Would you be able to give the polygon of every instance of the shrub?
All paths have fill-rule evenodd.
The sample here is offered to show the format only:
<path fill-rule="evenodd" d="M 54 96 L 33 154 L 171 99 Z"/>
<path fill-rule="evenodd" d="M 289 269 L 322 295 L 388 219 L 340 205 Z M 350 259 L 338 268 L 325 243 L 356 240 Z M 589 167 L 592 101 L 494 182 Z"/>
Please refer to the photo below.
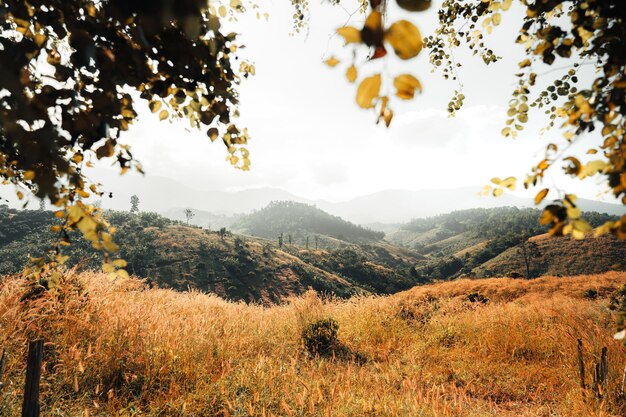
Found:
<path fill-rule="evenodd" d="M 471 302 L 472 303 L 480 303 L 485 304 L 489 302 L 489 299 L 485 296 L 481 294 L 478 292 L 473 292 L 467 295 L 467 301 Z"/>
<path fill-rule="evenodd" d="M 313 356 L 330 356 L 339 345 L 337 337 L 339 325 L 335 320 L 331 318 L 322 319 L 309 324 L 304 330 L 302 334 L 305 349 Z"/>
<path fill-rule="evenodd" d="M 583 294 L 583 297 L 587 299 L 596 299 L 598 296 L 598 291 L 592 288 L 588 288 L 590 289 L 586 289 Z"/>

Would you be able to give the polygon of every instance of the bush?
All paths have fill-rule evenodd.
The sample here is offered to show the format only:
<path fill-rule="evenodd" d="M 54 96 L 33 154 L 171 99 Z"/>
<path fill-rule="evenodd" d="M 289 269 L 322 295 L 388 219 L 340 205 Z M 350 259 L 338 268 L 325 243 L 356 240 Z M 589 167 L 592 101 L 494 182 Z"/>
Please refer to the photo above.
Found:
<path fill-rule="evenodd" d="M 472 303 L 480 303 L 485 304 L 489 302 L 489 299 L 485 296 L 481 294 L 478 292 L 473 292 L 467 295 L 467 301 L 471 302 Z"/>
<path fill-rule="evenodd" d="M 304 330 L 302 334 L 305 349 L 313 356 L 330 356 L 339 345 L 337 337 L 339 325 L 334 319 L 330 318 L 326 319 L 322 319 L 309 324 Z"/>
<path fill-rule="evenodd" d="M 588 288 L 590 289 L 585 290 L 583 294 L 583 297 L 587 299 L 591 299 L 592 300 L 597 298 L 598 296 L 598 291 L 592 288 Z"/>

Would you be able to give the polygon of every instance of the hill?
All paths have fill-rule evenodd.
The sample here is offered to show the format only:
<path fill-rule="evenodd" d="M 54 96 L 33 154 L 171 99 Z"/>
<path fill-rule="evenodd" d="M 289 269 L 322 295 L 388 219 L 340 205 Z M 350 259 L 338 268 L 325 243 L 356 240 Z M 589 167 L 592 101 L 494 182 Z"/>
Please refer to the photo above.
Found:
<path fill-rule="evenodd" d="M 0 344 L 8 353 L 0 402 L 0 415 L 19 415 L 27 338 L 44 337 L 46 341 L 41 393 L 43 414 L 101 417 L 119 415 L 165 416 L 379 416 L 383 417 L 568 416 L 616 417 L 626 415 L 626 405 L 620 395 L 624 357 L 623 347 L 611 337 L 614 332 L 614 317 L 607 307 L 613 298 L 624 296 L 618 290 L 626 278 L 624 272 L 569 278 L 463 280 L 421 287 L 388 297 L 360 297 L 348 301 L 324 300 L 311 293 L 271 308 L 227 302 L 212 295 L 151 288 L 134 279 L 112 282 L 104 275 L 91 273 L 66 275 L 58 292 L 45 292 L 34 298 L 25 281 L 6 277 L 0 284 Z M 602 402 L 596 402 L 591 391 L 582 392 L 578 376 L 577 339 L 582 339 L 587 387 L 591 382 L 590 373 L 602 347 L 606 346 L 610 365 Z M 329 347 L 316 355 L 309 352 L 307 346 Z"/>
<path fill-rule="evenodd" d="M 128 262 L 128 271 L 160 286 L 180 290 L 195 289 L 216 294 L 226 299 L 266 303 L 280 302 L 289 297 L 301 294 L 309 288 L 343 298 L 358 294 L 388 294 L 407 289 L 418 282 L 409 275 L 411 266 L 421 258 L 407 250 L 395 247 L 384 242 L 376 245 L 356 244 L 319 236 L 319 248 L 315 250 L 312 238 L 310 248 L 286 242 L 281 246 L 274 240 L 234 234 L 227 231 L 211 231 L 182 224 L 152 213 L 132 214 L 107 210 L 106 217 L 118 230 L 116 241 L 120 247 L 120 256 Z M 59 222 L 50 211 L 16 210 L 0 206 L 0 224 L 4 233 L 0 236 L 0 274 L 16 273 L 22 269 L 30 256 L 42 256 L 51 246 L 53 237 L 48 228 Z M 70 257 L 66 264 L 82 270 L 98 269 L 102 262 L 100 254 L 79 236 L 70 236 L 74 243 L 64 250 Z M 367 234 L 366 230 L 348 224 L 348 229 Z"/>
<path fill-rule="evenodd" d="M 538 221 L 541 211 L 537 209 L 521 209 L 514 207 L 463 210 L 423 219 L 415 219 L 401 227 L 398 231 L 387 234 L 386 238 L 390 243 L 412 249 L 423 255 L 427 260 L 415 266 L 414 275 L 423 280 L 435 280 L 456 278 L 460 276 L 489 277 L 509 275 L 537 277 L 546 274 L 557 274 L 564 275 L 602 272 L 614 269 L 625 270 L 626 243 L 609 236 L 598 239 L 588 238 L 580 244 L 568 238 L 545 238 L 547 228 L 539 225 Z M 584 215 L 593 226 L 598 226 L 615 216 L 587 211 Z M 539 246 L 530 238 L 543 234 Z"/>
<path fill-rule="evenodd" d="M 370 230 L 346 221 L 339 217 L 331 215 L 314 206 L 292 201 L 274 201 L 264 208 L 244 217 L 233 225 L 234 229 L 251 235 L 274 239 L 283 234 L 285 240 L 291 236 L 293 243 L 306 244 L 307 237 L 312 238 L 316 235 L 328 236 L 338 240 L 347 241 L 356 241 L 379 240 L 384 237 L 384 233 Z"/>

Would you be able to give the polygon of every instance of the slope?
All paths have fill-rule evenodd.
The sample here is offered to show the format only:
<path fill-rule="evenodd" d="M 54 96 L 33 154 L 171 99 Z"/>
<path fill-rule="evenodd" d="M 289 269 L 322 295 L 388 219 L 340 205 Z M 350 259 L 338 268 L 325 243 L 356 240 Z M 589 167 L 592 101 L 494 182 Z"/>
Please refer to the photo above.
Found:
<path fill-rule="evenodd" d="M 545 278 L 531 281 L 506 279 L 468 280 L 426 286 L 388 297 L 361 297 L 348 301 L 324 300 L 311 293 L 280 306 L 265 307 L 227 302 L 211 295 L 150 288 L 136 280 L 111 282 L 104 274 L 67 274 L 60 292 L 45 292 L 36 299 L 25 298 L 30 289 L 23 280 L 8 278 L 0 281 L 0 343 L 8 352 L 0 401 L 0 415 L 19 416 L 24 377 L 27 340 L 35 335 L 46 339 L 41 389 L 42 414 L 101 417 L 127 415 L 156 416 L 285 416 L 478 417 L 592 416 L 614 417 L 626 415 L 621 386 L 625 357 L 623 345 L 611 338 L 615 331 L 615 318 L 607 307 L 626 278 L 624 272 L 571 278 Z M 337 324 L 338 352 L 349 351 L 353 356 L 315 356 L 308 353 L 302 335 L 312 324 L 331 318 Z M 595 402 L 592 391 L 581 391 L 577 355 L 577 339 L 582 340 L 587 385 L 591 383 L 590 371 L 605 345 L 610 364 L 602 401 Z M 471 302 L 474 293 L 485 294 L 487 302 Z M 588 289 L 595 289 L 597 298 L 588 297 Z"/>
<path fill-rule="evenodd" d="M 128 272 L 160 286 L 180 290 L 195 289 L 216 294 L 226 299 L 265 303 L 277 303 L 312 288 L 316 291 L 343 298 L 365 293 L 388 294 L 408 289 L 417 283 L 409 274 L 410 267 L 418 260 L 407 250 L 395 247 L 383 242 L 376 246 L 355 244 L 325 237 L 325 242 L 333 241 L 332 245 L 317 250 L 285 242 L 282 246 L 275 241 L 232 233 L 225 230 L 211 231 L 169 220 L 154 213 L 140 213 L 136 215 L 122 212 L 109 211 L 104 214 L 118 230 L 116 241 L 120 247 L 120 256 L 128 262 Z M 58 222 L 51 212 L 7 209 L 0 207 L 0 224 L 6 226 L 0 240 L 0 274 L 16 273 L 22 269 L 30 256 L 42 256 L 50 249 L 53 237 L 48 228 Z M 100 253 L 94 250 L 79 236 L 70 236 L 74 243 L 64 251 L 69 257 L 67 265 L 76 267 L 80 270 L 98 269 L 102 262 Z"/>

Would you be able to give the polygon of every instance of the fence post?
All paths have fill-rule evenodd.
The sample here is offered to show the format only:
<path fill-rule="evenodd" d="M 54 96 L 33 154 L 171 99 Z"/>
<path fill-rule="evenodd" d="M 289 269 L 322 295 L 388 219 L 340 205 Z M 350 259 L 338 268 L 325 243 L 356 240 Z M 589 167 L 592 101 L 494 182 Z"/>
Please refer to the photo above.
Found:
<path fill-rule="evenodd" d="M 1 358 L 0 359 L 0 390 L 3 386 L 2 380 L 4 368 L 6 355 L 6 351 L 7 350 L 3 349 Z"/>
<path fill-rule="evenodd" d="M 583 354 L 582 349 L 582 341 L 581 339 L 577 339 L 578 361 L 580 377 L 580 381 L 581 387 L 583 391 L 583 395 L 584 397 L 584 392 L 586 388 L 585 381 L 585 370 Z"/>
<path fill-rule="evenodd" d="M 30 342 L 29 345 L 24 393 L 22 412 L 22 417 L 39 417 L 40 413 L 39 398 L 39 394 L 41 371 L 41 367 L 43 356 L 43 349 L 44 343 L 43 339 L 39 339 Z"/>

